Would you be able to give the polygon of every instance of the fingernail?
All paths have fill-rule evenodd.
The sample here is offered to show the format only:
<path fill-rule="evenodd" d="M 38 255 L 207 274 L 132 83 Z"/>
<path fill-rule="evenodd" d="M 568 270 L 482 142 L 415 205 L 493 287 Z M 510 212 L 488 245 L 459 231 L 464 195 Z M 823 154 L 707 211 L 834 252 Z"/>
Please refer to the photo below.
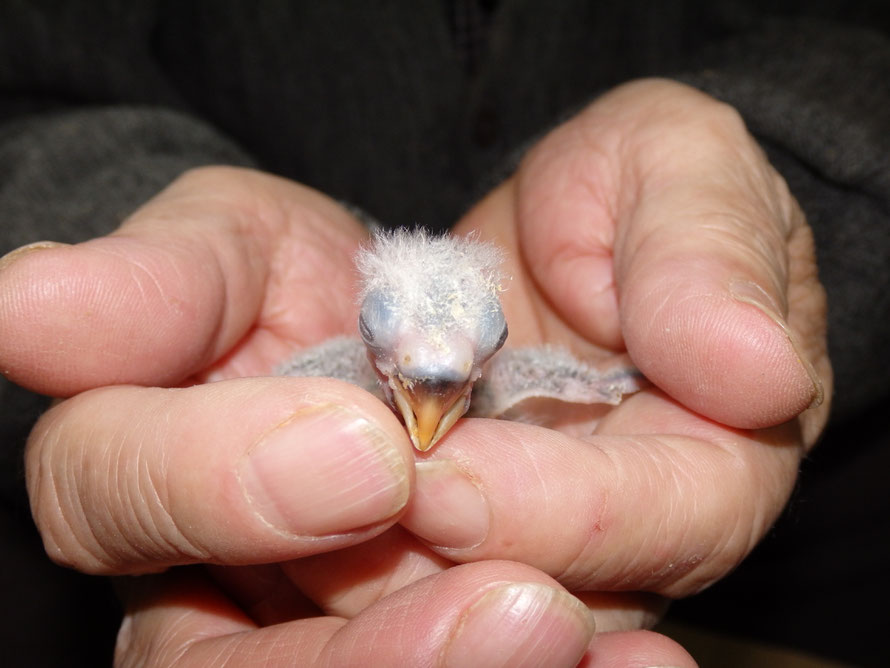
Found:
<path fill-rule="evenodd" d="M 517 665 L 576 666 L 584 654 L 593 635 L 595 626 L 591 613 L 578 599 L 559 589 L 535 583 L 515 583 L 493 589 L 485 594 L 465 612 L 445 652 L 444 663 L 449 666 L 513 666 Z"/>
<path fill-rule="evenodd" d="M 317 536 L 344 533 L 390 518 L 407 504 L 410 482 L 405 463 L 396 446 L 385 433 L 364 417 L 339 406 L 325 405 L 302 410 L 266 434 L 249 452 L 240 468 L 240 479 L 247 499 L 262 520 L 282 532 L 304 536 Z"/>
<path fill-rule="evenodd" d="M 729 290 L 734 299 L 757 308 L 766 315 L 781 328 L 793 349 L 797 358 L 811 381 L 813 388 L 813 396 L 809 408 L 815 407 L 821 404 L 824 399 L 824 388 L 822 382 L 813 366 L 807 358 L 797 338 L 786 322 L 781 310 L 769 294 L 758 285 L 748 280 L 735 279 L 730 282 Z"/>
<path fill-rule="evenodd" d="M 490 510 L 487 500 L 477 485 L 450 460 L 421 461 L 416 464 L 416 487 L 409 512 L 402 520 L 402 524 L 420 538 L 438 547 L 458 549 L 466 549 L 482 543 L 488 535 L 490 519 Z"/>
<path fill-rule="evenodd" d="M 0 271 L 2 271 L 19 259 L 24 256 L 37 251 L 70 245 L 62 243 L 50 241 L 39 241 L 15 249 L 0 257 Z"/>

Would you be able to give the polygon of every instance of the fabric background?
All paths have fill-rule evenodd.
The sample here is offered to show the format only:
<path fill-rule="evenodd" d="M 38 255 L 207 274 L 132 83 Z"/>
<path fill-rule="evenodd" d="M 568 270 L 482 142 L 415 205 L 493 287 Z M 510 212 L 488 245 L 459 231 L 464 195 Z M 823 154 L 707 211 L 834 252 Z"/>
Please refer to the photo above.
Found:
<path fill-rule="evenodd" d="M 676 77 L 736 106 L 792 188 L 815 231 L 822 274 L 830 300 L 830 349 L 837 376 L 834 416 L 824 441 L 804 464 L 799 489 L 778 527 L 739 570 L 706 593 L 675 605 L 672 616 L 733 633 L 789 644 L 870 666 L 881 659 L 879 622 L 869 610 L 871 601 L 889 598 L 888 496 L 880 478 L 890 467 L 890 422 L 885 407 L 890 395 L 890 164 L 890 10 L 884 2 L 819 0 L 784 2 L 780 11 L 767 1 L 631 0 L 625 3 L 561 1 L 321 3 L 153 0 L 66 2 L 14 0 L 0 4 L 0 254 L 35 239 L 81 240 L 110 231 L 128 214 L 188 167 L 218 163 L 256 166 L 297 180 L 361 207 L 387 224 L 447 228 L 483 193 L 508 172 L 524 146 L 605 89 L 630 78 L 651 75 Z M 107 581 L 62 570 L 46 560 L 29 516 L 22 478 L 21 452 L 27 432 L 47 402 L 0 379 L 0 586 L 5 604 L 0 642 L 22 666 L 107 664 L 119 617 Z"/>

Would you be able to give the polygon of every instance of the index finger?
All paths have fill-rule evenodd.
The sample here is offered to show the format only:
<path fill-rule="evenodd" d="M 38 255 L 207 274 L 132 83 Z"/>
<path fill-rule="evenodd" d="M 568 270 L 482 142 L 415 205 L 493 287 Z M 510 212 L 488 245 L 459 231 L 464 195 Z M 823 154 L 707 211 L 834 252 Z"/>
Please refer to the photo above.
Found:
<path fill-rule="evenodd" d="M 352 274 L 335 269 L 349 264 L 356 244 L 364 237 L 360 224 L 341 207 L 320 193 L 292 182 L 246 169 L 204 168 L 188 172 L 134 214 L 114 234 L 78 245 L 38 244 L 14 251 L 0 263 L 0 368 L 10 380 L 42 393 L 65 397 L 90 388 L 111 384 L 174 385 L 205 368 L 242 340 L 265 314 L 272 325 L 259 324 L 259 334 L 269 334 L 287 306 L 284 298 L 314 314 L 305 327 L 306 344 L 345 330 L 351 314 Z M 280 341 L 279 331 L 264 337 L 267 359 L 256 353 L 249 359 L 255 373 L 285 357 L 293 341 Z"/>

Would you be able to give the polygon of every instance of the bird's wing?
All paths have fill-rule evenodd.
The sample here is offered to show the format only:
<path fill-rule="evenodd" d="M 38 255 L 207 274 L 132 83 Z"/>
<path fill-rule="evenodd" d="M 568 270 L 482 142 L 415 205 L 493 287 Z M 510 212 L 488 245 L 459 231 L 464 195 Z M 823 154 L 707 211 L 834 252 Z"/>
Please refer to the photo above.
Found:
<path fill-rule="evenodd" d="M 328 377 L 345 381 L 362 388 L 383 399 L 377 376 L 368 361 L 366 346 L 360 339 L 346 336 L 329 339 L 318 345 L 301 351 L 276 369 L 276 375 L 303 377 Z"/>
<path fill-rule="evenodd" d="M 630 362 L 626 355 L 598 364 L 592 364 L 581 361 L 563 348 L 546 346 L 502 349 L 488 364 L 483 376 L 475 385 L 468 415 L 480 417 L 500 417 L 526 399 L 551 399 L 566 403 L 618 405 L 625 395 L 638 391 L 649 384 L 645 378 Z M 337 337 L 300 352 L 275 370 L 278 375 L 301 377 L 329 377 L 345 381 L 360 387 L 386 401 L 377 376 L 368 361 L 366 347 L 359 338 Z"/>
<path fill-rule="evenodd" d="M 554 399 L 563 403 L 619 405 L 624 395 L 638 391 L 648 384 L 645 378 L 632 364 L 627 356 L 612 358 L 601 364 L 590 364 L 580 360 L 563 348 L 545 345 L 541 346 L 503 349 L 490 361 L 482 377 L 474 389 L 469 414 L 484 417 L 500 417 L 523 400 L 535 398 Z"/>

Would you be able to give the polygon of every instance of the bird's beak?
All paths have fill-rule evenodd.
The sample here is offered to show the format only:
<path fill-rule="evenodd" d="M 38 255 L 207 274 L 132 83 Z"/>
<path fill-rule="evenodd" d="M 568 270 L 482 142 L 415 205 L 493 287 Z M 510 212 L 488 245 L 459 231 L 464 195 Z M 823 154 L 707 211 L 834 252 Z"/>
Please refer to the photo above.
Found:
<path fill-rule="evenodd" d="M 408 433 L 415 447 L 422 452 L 427 451 L 438 442 L 467 410 L 469 405 L 473 382 L 444 382 L 406 379 L 401 376 L 389 379 L 394 401 L 405 422 Z"/>

